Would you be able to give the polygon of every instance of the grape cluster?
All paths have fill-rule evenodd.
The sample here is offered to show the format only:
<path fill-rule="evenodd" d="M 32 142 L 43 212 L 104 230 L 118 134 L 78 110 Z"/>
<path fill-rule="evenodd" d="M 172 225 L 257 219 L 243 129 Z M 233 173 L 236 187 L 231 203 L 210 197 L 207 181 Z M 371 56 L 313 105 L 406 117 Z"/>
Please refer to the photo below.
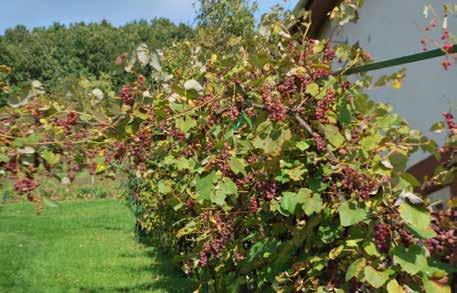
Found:
<path fill-rule="evenodd" d="M 453 45 L 451 43 L 447 42 L 446 42 L 443 47 L 443 50 L 448 53 L 452 53 L 453 49 Z"/>
<path fill-rule="evenodd" d="M 360 173 L 356 170 L 348 166 L 344 166 L 342 170 L 343 176 L 342 184 L 344 189 L 348 192 L 351 193 L 355 191 L 363 199 L 369 199 L 371 192 L 375 190 L 377 186 L 375 181 L 367 176 Z"/>
<path fill-rule="evenodd" d="M 58 126 L 62 127 L 65 131 L 67 133 L 69 133 L 71 131 L 71 127 L 75 125 L 76 125 L 77 122 L 79 118 L 79 114 L 73 111 L 70 111 L 65 117 L 61 118 L 57 118 L 54 123 Z"/>
<path fill-rule="evenodd" d="M 445 42 L 442 48 L 446 53 L 452 53 L 453 47 L 452 42 L 450 39 L 450 34 L 448 30 L 446 29 L 445 29 L 441 37 L 441 40 Z M 442 66 L 446 71 L 452 66 L 452 62 L 450 61 L 448 57 L 447 57 L 441 61 L 441 64 Z"/>
<path fill-rule="evenodd" d="M 204 247 L 200 252 L 199 255 L 199 265 L 202 267 L 206 267 L 208 264 L 208 256 L 206 251 L 208 250 L 209 252 L 209 248 Z"/>
<path fill-rule="evenodd" d="M 317 79 L 327 78 L 330 74 L 328 70 L 320 68 L 319 68 L 315 70 L 314 74 L 314 78 Z"/>
<path fill-rule="evenodd" d="M 94 159 L 95 155 L 95 151 L 91 149 L 90 149 L 86 151 L 86 156 L 88 160 L 87 167 L 88 170 L 91 175 L 94 175 L 96 172 L 96 164 L 93 159 Z"/>
<path fill-rule="evenodd" d="M 251 173 L 246 176 L 245 177 L 236 179 L 236 183 L 238 187 L 238 188 L 242 188 L 244 186 L 248 185 L 255 180 L 254 174 L 252 173 Z"/>
<path fill-rule="evenodd" d="M 316 146 L 316 149 L 320 152 L 325 151 L 327 146 L 326 142 L 319 134 L 315 133 L 313 135 L 313 139 Z"/>
<path fill-rule="evenodd" d="M 355 143 L 359 142 L 361 138 L 362 132 L 362 131 L 360 127 L 355 127 L 357 128 L 352 129 L 351 134 L 351 140 Z"/>
<path fill-rule="evenodd" d="M 297 85 L 296 83 L 297 79 L 295 75 L 290 75 L 292 76 L 286 76 L 278 87 L 278 90 L 282 97 L 283 97 L 294 94 L 297 90 Z"/>
<path fill-rule="evenodd" d="M 451 61 L 447 58 L 446 58 L 442 60 L 441 63 L 442 67 L 447 71 L 451 66 L 452 65 Z"/>
<path fill-rule="evenodd" d="M 6 163 L 4 167 L 8 172 L 9 173 L 11 173 L 11 175 L 16 175 L 19 167 L 18 161 L 16 157 L 12 157 L 8 162 L 9 163 Z M 4 164 L 2 163 L 0 163 L 0 164 Z"/>
<path fill-rule="evenodd" d="M 331 90 L 328 90 L 326 96 L 317 102 L 317 104 L 315 110 L 315 118 L 324 124 L 328 122 L 327 113 L 329 110 L 332 104 L 335 100 L 335 92 L 333 89 L 329 89 Z"/>
<path fill-rule="evenodd" d="M 265 200 L 270 201 L 275 198 L 277 189 L 276 182 L 272 180 L 268 181 L 263 181 L 258 184 L 258 189 L 262 195 Z"/>
<path fill-rule="evenodd" d="M 39 183 L 29 178 L 25 178 L 23 179 L 18 179 L 15 183 L 14 187 L 16 192 L 21 193 L 28 193 L 34 190 L 39 187 Z"/>
<path fill-rule="evenodd" d="M 454 120 L 454 116 L 451 113 L 447 112 L 445 113 L 443 113 L 443 115 L 445 119 L 448 129 L 452 132 L 457 132 L 457 124 Z"/>
<path fill-rule="evenodd" d="M 259 208 L 259 204 L 257 198 L 254 196 L 252 196 L 249 202 L 249 211 L 254 214 L 257 213 L 257 212 Z"/>
<path fill-rule="evenodd" d="M 404 224 L 400 224 L 397 226 L 397 230 L 399 234 L 401 243 L 405 246 L 408 247 L 415 243 L 415 239 L 412 233 L 406 228 Z"/>
<path fill-rule="evenodd" d="M 228 242 L 233 239 L 233 228 L 231 222 L 223 220 L 221 216 L 217 214 L 211 215 L 207 212 L 203 212 L 199 215 L 203 222 L 210 222 L 211 224 L 210 229 L 213 236 L 212 240 L 205 243 L 199 253 L 199 265 L 203 267 L 208 266 L 208 257 L 212 256 L 216 258 L 222 258 L 222 253 L 227 243 Z"/>
<path fill-rule="evenodd" d="M 232 105 L 225 111 L 224 116 L 231 120 L 232 121 L 236 121 L 238 118 L 240 114 L 240 112 L 237 106 L 233 105 Z"/>
<path fill-rule="evenodd" d="M 179 141 L 183 141 L 185 138 L 185 134 L 182 130 L 175 128 L 170 131 L 169 130 L 169 135 L 175 139 Z"/>
<path fill-rule="evenodd" d="M 217 155 L 214 161 L 214 163 L 225 176 L 229 177 L 233 177 L 233 173 L 231 170 L 229 163 L 230 160 L 232 155 L 231 152 L 231 148 L 229 144 L 225 142 L 224 147 L 224 149 L 220 152 Z"/>
<path fill-rule="evenodd" d="M 432 229 L 438 234 L 433 238 L 427 240 L 426 244 L 430 253 L 435 256 L 440 256 L 449 263 L 453 264 L 457 264 L 457 210 L 447 210 L 433 213 Z"/>
<path fill-rule="evenodd" d="M 114 145 L 114 154 L 113 156 L 115 160 L 120 161 L 124 156 L 126 152 L 126 150 L 125 146 L 123 142 L 116 142 Z"/>
<path fill-rule="evenodd" d="M 140 131 L 134 139 L 133 143 L 136 147 L 137 146 L 142 149 L 148 149 L 152 143 L 152 133 L 150 129 L 145 129 L 141 131 Z M 181 132 L 183 135 L 182 131 Z"/>
<path fill-rule="evenodd" d="M 390 237 L 391 227 L 389 224 L 381 223 L 382 224 L 377 224 L 375 227 L 375 232 L 374 241 L 376 246 L 378 250 L 382 252 L 386 252 L 389 250 L 390 246 Z"/>
<path fill-rule="evenodd" d="M 135 101 L 135 100 L 131 87 L 127 85 L 123 85 L 119 93 L 119 96 L 123 104 L 130 106 L 133 106 Z"/>
<path fill-rule="evenodd" d="M 277 122 L 281 122 L 286 120 L 287 113 L 287 109 L 279 97 L 273 97 L 274 95 L 270 88 L 269 87 L 265 87 L 262 93 L 262 98 L 264 103 L 265 109 L 269 114 L 270 119 L 273 121 Z"/>
<path fill-rule="evenodd" d="M 255 164 L 258 160 L 258 156 L 256 154 L 252 154 L 248 156 L 247 161 L 248 164 L 251 165 Z"/>
<path fill-rule="evenodd" d="M 334 60 L 336 56 L 336 53 L 334 49 L 329 46 L 326 46 L 326 47 L 324 51 L 324 59 L 325 57 L 326 61 L 330 61 L 330 62 Z"/>
<path fill-rule="evenodd" d="M 190 198 L 186 201 L 186 205 L 189 210 L 193 210 L 195 206 L 195 202 Z"/>

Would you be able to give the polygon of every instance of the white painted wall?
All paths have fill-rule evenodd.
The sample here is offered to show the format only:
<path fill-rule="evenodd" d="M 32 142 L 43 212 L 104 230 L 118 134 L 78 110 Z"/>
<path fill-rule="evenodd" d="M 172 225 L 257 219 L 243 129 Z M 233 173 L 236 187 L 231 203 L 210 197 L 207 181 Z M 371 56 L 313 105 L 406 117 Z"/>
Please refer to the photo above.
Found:
<path fill-rule="evenodd" d="M 443 119 L 440 113 L 451 110 L 457 115 L 457 65 L 453 66 L 449 71 L 445 72 L 440 63 L 442 59 L 436 58 L 430 60 L 372 72 L 374 78 L 390 73 L 402 68 L 407 68 L 407 76 L 401 89 L 384 88 L 372 89 L 367 92 L 370 96 L 376 100 L 392 104 L 395 111 L 407 120 L 413 128 L 420 130 L 426 135 L 435 139 L 442 145 L 445 135 L 432 133 L 428 130 L 432 124 Z M 360 13 L 360 20 L 355 24 L 349 24 L 333 36 L 334 40 L 347 42 L 351 44 L 359 41 L 361 47 L 367 50 L 373 57 L 376 62 L 405 55 L 421 52 L 420 41 L 425 34 L 419 26 L 423 27 L 425 23 L 423 11 L 425 0 L 367 0 Z M 449 30 L 457 35 L 457 17 L 449 18 Z M 426 157 L 426 154 L 421 153 L 412 157 L 410 165 Z M 440 0 L 429 0 L 436 8 L 440 9 L 442 4 Z M 329 24 L 324 30 L 324 35 L 328 35 L 333 29 Z M 445 2 L 453 1 L 457 4 L 457 0 L 449 0 Z M 439 40 L 439 35 L 434 37 Z"/>

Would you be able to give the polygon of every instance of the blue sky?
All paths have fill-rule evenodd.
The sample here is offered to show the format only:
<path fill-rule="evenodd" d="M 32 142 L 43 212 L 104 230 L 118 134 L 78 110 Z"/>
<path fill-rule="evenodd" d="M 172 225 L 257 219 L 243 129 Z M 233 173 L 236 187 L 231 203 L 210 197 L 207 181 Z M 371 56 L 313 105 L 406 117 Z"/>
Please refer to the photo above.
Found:
<path fill-rule="evenodd" d="M 4 33 L 5 29 L 21 24 L 25 25 L 29 28 L 44 26 L 48 26 L 55 22 L 67 24 L 80 21 L 89 22 L 97 22 L 105 19 L 116 25 L 121 25 L 134 20 L 145 19 L 150 19 L 156 17 L 165 17 L 170 19 L 175 22 L 183 22 L 189 24 L 193 24 L 194 12 L 193 4 L 196 0 L 5 0 L 1 2 L 0 19 L 0 34 Z M 298 0 L 257 0 L 259 7 L 259 16 L 275 4 L 287 2 L 283 5 L 288 8 L 292 8 Z"/>

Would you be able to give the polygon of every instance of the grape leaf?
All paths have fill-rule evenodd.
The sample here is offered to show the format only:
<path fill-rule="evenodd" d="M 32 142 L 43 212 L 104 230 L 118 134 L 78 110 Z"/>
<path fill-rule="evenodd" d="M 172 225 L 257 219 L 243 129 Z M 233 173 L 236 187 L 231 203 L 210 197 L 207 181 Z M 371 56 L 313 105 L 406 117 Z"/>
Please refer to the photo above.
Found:
<path fill-rule="evenodd" d="M 324 128 L 324 132 L 326 137 L 331 144 L 335 147 L 338 148 L 342 146 L 344 144 L 345 140 L 344 138 L 339 131 L 339 130 L 336 126 L 330 125 L 326 125 Z"/>
<path fill-rule="evenodd" d="M 352 263 L 348 268 L 346 272 L 345 279 L 346 282 L 350 281 L 353 277 L 358 277 L 366 265 L 366 261 L 365 258 L 360 258 Z"/>
<path fill-rule="evenodd" d="M 387 292 L 390 293 L 406 293 L 405 289 L 402 288 L 395 279 L 393 279 L 388 283 L 387 288 Z"/>
<path fill-rule="evenodd" d="M 366 281 L 375 288 L 379 288 L 383 286 L 387 281 L 389 279 L 389 275 L 387 271 L 382 272 L 380 271 L 375 270 L 374 268 L 370 266 L 366 266 L 364 270 L 364 276 Z"/>
<path fill-rule="evenodd" d="M 355 224 L 368 218 L 369 214 L 369 210 L 365 207 L 365 205 L 361 203 L 357 204 L 353 202 L 346 201 L 341 205 L 339 209 L 339 213 L 341 225 L 347 227 Z"/>
<path fill-rule="evenodd" d="M 212 172 L 206 176 L 201 178 L 198 178 L 196 182 L 196 188 L 198 193 L 198 197 L 196 197 L 200 200 L 210 200 L 211 198 L 211 194 L 213 193 L 214 189 L 214 181 L 216 177 L 216 173 L 214 171 Z"/>

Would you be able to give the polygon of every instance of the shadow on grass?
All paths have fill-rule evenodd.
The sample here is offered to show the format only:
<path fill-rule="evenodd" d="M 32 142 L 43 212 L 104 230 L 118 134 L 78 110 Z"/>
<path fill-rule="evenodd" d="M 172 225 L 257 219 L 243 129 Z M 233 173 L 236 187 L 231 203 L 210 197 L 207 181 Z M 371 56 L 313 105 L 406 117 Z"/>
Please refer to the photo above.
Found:
<path fill-rule="evenodd" d="M 139 266 L 132 266 L 124 267 L 124 270 L 132 274 L 143 274 L 145 273 L 151 276 L 151 280 L 149 282 L 145 282 L 138 284 L 132 284 L 131 286 L 103 287 L 83 287 L 79 288 L 81 292 L 85 292 L 89 293 L 96 292 L 154 292 L 174 292 L 178 293 L 185 292 L 193 292 L 196 288 L 195 283 L 178 268 L 172 264 L 172 255 L 166 254 L 155 248 L 153 246 L 149 240 L 146 245 L 144 241 L 140 241 L 147 247 L 142 253 L 126 253 L 119 256 L 131 259 L 146 257 L 153 260 L 153 263 L 149 265 Z"/>

